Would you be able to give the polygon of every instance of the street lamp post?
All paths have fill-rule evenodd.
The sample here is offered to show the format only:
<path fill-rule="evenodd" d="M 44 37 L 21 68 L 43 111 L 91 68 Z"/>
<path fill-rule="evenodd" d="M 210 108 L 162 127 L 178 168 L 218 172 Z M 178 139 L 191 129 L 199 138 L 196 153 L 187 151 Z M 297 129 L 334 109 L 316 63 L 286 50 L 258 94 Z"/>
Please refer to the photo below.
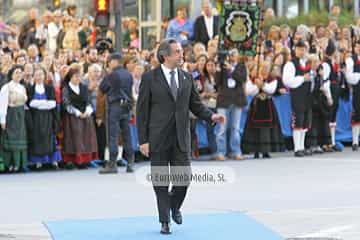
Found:
<path fill-rule="evenodd" d="M 122 36 L 122 11 L 123 9 L 122 0 L 114 0 L 114 7 L 115 25 L 115 37 L 116 35 L 115 45 L 116 51 L 121 53 L 122 51 L 122 41 L 123 43 Z"/>
<path fill-rule="evenodd" d="M 359 13 L 359 0 L 354 0 L 353 2 L 354 10 L 354 14 L 356 18 L 358 18 L 360 14 Z"/>

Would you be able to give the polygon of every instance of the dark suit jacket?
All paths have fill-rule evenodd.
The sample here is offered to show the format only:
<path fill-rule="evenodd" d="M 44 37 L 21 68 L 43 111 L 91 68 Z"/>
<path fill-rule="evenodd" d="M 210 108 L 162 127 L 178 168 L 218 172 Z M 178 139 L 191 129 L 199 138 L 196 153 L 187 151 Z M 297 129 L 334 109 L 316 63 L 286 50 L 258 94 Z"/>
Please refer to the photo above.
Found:
<path fill-rule="evenodd" d="M 194 27 L 194 41 L 197 42 L 202 42 L 207 48 L 207 44 L 210 39 L 209 38 L 205 23 L 204 16 L 200 16 L 195 20 Z M 219 29 L 219 18 L 218 16 L 214 16 L 213 27 L 214 36 L 218 35 Z"/>
<path fill-rule="evenodd" d="M 179 84 L 177 100 L 175 100 L 171 92 L 170 87 L 160 66 L 143 74 L 140 86 L 139 95 L 137 103 L 137 123 L 139 144 L 149 143 L 150 147 L 150 152 L 159 152 L 164 150 L 165 141 L 172 135 L 176 135 L 180 150 L 184 152 L 190 152 L 190 134 L 189 111 L 201 118 L 210 122 L 211 118 L 212 112 L 202 104 L 198 93 L 194 85 L 193 79 L 191 75 L 179 69 L 178 74 Z M 172 127 L 175 119 L 176 125 L 176 133 Z"/>

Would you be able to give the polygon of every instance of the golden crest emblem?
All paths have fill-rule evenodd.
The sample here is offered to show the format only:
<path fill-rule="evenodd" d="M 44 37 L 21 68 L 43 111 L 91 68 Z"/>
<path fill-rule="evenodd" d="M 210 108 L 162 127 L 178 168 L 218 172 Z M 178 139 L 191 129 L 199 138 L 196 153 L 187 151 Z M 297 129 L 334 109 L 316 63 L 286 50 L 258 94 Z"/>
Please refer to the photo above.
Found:
<path fill-rule="evenodd" d="M 239 11 L 232 11 L 226 22 L 226 24 L 225 31 L 227 36 L 231 41 L 236 42 L 242 42 L 244 41 L 251 36 L 252 22 L 250 16 L 247 12 Z"/>

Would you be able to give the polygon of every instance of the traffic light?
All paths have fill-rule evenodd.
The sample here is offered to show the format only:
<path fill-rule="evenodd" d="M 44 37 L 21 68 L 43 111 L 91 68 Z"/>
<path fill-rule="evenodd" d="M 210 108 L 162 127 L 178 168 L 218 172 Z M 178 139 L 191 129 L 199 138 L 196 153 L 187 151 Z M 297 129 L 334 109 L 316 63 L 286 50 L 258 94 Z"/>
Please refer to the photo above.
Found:
<path fill-rule="evenodd" d="M 95 0 L 95 6 L 96 12 L 95 25 L 101 27 L 108 27 L 109 25 L 110 20 L 109 5 L 109 0 Z"/>
<path fill-rule="evenodd" d="M 53 0 L 53 7 L 55 8 L 59 8 L 61 4 L 61 0 Z"/>
<path fill-rule="evenodd" d="M 96 9 L 97 13 L 105 13 L 109 11 L 109 0 L 95 0 L 96 4 Z"/>

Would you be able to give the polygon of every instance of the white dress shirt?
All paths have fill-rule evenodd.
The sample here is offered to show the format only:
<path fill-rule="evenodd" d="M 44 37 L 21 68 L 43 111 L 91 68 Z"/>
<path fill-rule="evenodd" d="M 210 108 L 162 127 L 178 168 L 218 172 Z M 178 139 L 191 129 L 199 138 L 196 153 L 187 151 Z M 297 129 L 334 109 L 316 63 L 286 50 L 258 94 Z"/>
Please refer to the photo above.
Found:
<path fill-rule="evenodd" d="M 209 17 L 208 17 L 204 15 L 204 19 L 208 35 L 211 40 L 213 37 L 213 28 L 214 18 L 213 16 Z"/>
<path fill-rule="evenodd" d="M 295 66 L 292 61 L 290 61 L 285 64 L 283 72 L 283 81 L 284 85 L 290 88 L 297 88 L 301 86 L 304 82 L 304 76 L 295 76 L 296 72 L 296 70 Z M 306 64 L 306 60 L 304 59 L 300 59 L 300 65 L 305 66 Z"/>
<path fill-rule="evenodd" d="M 171 87 L 171 76 L 170 72 L 173 71 L 175 72 L 175 79 L 177 87 L 179 87 L 178 70 L 177 68 L 176 68 L 172 70 L 168 68 L 163 64 L 161 64 L 161 68 L 169 85 L 170 89 Z"/>
<path fill-rule="evenodd" d="M 360 73 L 357 73 L 353 71 L 354 65 L 355 64 L 352 57 L 350 57 L 346 59 L 346 78 L 348 83 L 352 85 L 357 85 L 360 79 Z"/>

